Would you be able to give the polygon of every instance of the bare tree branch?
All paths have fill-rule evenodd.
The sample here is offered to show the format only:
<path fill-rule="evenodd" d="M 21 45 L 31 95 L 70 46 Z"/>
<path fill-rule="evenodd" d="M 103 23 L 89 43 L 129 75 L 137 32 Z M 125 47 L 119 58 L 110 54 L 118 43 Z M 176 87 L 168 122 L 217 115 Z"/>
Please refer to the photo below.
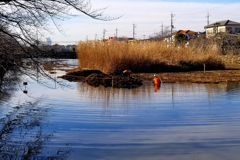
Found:
<path fill-rule="evenodd" d="M 41 74 L 47 76 L 47 74 L 40 68 L 38 60 L 36 58 L 38 54 L 42 54 L 43 52 L 38 46 L 38 36 L 35 34 L 40 34 L 44 32 L 44 31 L 51 32 L 49 23 L 53 23 L 60 32 L 61 30 L 60 25 L 57 23 L 75 15 L 70 13 L 70 11 L 74 10 L 86 15 L 94 19 L 106 21 L 117 19 L 118 18 L 112 18 L 108 16 L 104 16 L 103 12 L 106 8 L 97 9 L 93 10 L 92 8 L 91 1 L 85 0 L 20 0 L 0 0 L 0 36 L 3 37 L 0 43 L 0 70 L 3 74 L 7 71 L 9 66 L 14 66 L 23 73 L 28 74 L 32 77 L 31 73 L 26 73 L 26 66 L 21 65 L 19 58 L 20 53 L 23 53 L 33 61 L 39 69 Z"/>

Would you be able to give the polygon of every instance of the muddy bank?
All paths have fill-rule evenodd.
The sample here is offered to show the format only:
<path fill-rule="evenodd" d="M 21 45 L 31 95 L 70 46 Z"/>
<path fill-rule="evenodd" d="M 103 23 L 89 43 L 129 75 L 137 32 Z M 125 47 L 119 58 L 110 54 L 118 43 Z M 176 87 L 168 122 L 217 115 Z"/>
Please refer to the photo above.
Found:
<path fill-rule="evenodd" d="M 175 83 L 179 82 L 181 83 L 185 82 L 194 83 L 211 83 L 230 82 L 236 82 L 240 81 L 240 70 L 217 70 L 213 71 L 202 71 L 182 72 L 178 72 L 158 73 L 154 73 L 161 79 L 163 83 Z M 153 74 L 151 73 L 144 73 L 140 74 L 136 74 L 142 78 L 140 79 L 152 80 L 153 76 Z"/>
<path fill-rule="evenodd" d="M 82 71 L 78 71 L 70 72 L 65 75 L 60 77 L 69 81 L 80 81 L 88 83 L 90 85 L 97 87 L 101 85 L 105 87 L 125 88 L 134 88 L 138 87 L 142 85 L 142 80 L 139 78 L 129 77 L 125 77 L 122 75 L 109 75 L 105 74 L 98 70 L 86 70 Z"/>

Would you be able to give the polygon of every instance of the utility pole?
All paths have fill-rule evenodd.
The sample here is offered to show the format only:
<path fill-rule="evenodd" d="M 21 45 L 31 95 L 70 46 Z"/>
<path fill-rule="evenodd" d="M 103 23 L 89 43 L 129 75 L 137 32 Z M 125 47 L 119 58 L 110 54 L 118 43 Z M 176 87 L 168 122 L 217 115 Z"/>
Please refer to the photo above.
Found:
<path fill-rule="evenodd" d="M 173 18 L 175 15 L 171 13 L 171 37 L 170 35 L 171 41 L 171 45 L 172 43 L 172 30 L 174 27 L 173 22 Z"/>
<path fill-rule="evenodd" d="M 118 29 L 116 27 L 116 37 L 118 37 Z"/>
<path fill-rule="evenodd" d="M 145 35 L 143 35 L 144 39 L 145 41 Z"/>
<path fill-rule="evenodd" d="M 161 26 L 162 32 L 162 39 L 163 37 L 163 22 Z"/>
<path fill-rule="evenodd" d="M 209 18 L 210 16 L 208 11 L 207 18 L 207 25 L 209 25 Z"/>
<path fill-rule="evenodd" d="M 105 33 L 107 32 L 106 29 L 103 29 L 103 42 L 105 39 Z"/>
<path fill-rule="evenodd" d="M 97 34 L 95 34 L 95 41 L 97 41 Z"/>
<path fill-rule="evenodd" d="M 136 26 L 137 25 L 133 24 L 133 41 L 135 38 L 135 33 L 136 35 L 135 30 Z"/>

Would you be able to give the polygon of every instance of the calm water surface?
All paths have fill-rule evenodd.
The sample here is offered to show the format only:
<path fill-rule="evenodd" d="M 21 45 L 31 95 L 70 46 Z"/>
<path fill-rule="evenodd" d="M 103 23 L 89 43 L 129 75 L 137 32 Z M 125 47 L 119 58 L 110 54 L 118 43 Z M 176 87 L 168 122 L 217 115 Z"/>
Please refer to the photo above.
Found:
<path fill-rule="evenodd" d="M 155 92 L 153 87 L 150 83 L 135 89 L 125 89 L 107 88 L 101 87 L 95 88 L 84 83 L 72 82 L 66 82 L 70 87 L 62 87 L 51 82 L 48 84 L 54 88 L 52 89 L 45 87 L 29 79 L 23 78 L 22 81 L 28 81 L 26 88 L 28 94 L 22 93 L 26 86 L 20 85 L 17 90 L 9 100 L 8 103 L 3 103 L 0 109 L 0 121 L 2 129 L 1 134 L 1 149 L 0 158 L 5 159 L 25 159 L 29 158 L 48 159 L 93 160 L 119 159 L 128 160 L 140 159 L 159 160 L 238 160 L 240 156 L 240 100 L 239 96 L 240 90 L 240 83 L 200 84 L 163 84 L 160 89 Z M 63 74 L 63 72 L 58 71 L 58 74 Z"/>

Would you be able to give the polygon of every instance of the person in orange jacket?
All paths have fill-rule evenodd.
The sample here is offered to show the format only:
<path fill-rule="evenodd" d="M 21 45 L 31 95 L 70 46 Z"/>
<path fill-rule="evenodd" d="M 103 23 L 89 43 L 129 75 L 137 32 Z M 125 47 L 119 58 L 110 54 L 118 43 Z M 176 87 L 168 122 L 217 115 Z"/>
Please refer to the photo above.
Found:
<path fill-rule="evenodd" d="M 123 73 L 124 77 L 130 77 L 130 75 L 131 71 L 129 70 L 124 70 Z"/>
<path fill-rule="evenodd" d="M 161 83 L 160 77 L 159 79 L 155 74 L 154 76 L 154 80 L 153 78 L 154 86 L 160 87 Z"/>

